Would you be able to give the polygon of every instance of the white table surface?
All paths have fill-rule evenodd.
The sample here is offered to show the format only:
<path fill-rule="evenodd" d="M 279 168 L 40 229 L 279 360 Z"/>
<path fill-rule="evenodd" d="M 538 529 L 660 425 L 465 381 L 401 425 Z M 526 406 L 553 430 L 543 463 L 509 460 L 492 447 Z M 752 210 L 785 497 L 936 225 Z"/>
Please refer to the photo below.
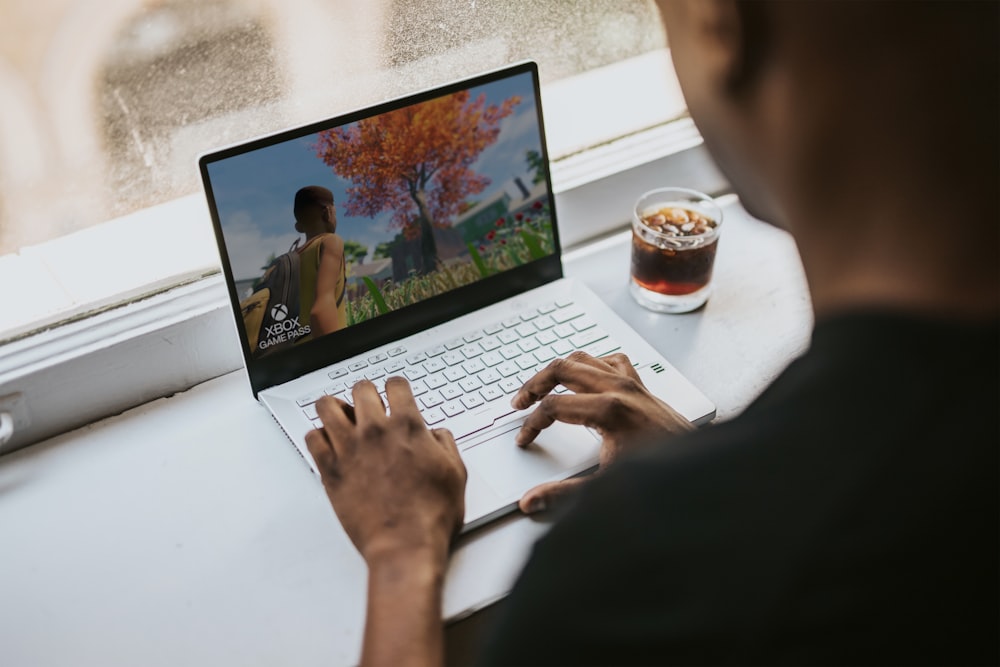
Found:
<path fill-rule="evenodd" d="M 322 489 L 263 408 L 254 401 L 241 371 L 0 458 L 0 663 L 9 667 L 55 665 L 337 665 L 354 663 L 359 655 L 364 605 L 365 568 L 337 522 Z M 565 256 L 566 273 L 587 283 L 717 404 L 719 420 L 738 414 L 808 342 L 811 320 L 808 296 L 795 246 L 788 235 L 747 217 L 730 198 L 716 265 L 715 292 L 705 309 L 686 315 L 659 315 L 640 309 L 628 296 L 629 233 L 621 233 Z M 454 619 L 503 597 L 546 523 L 513 515 L 466 537 L 456 550 L 445 588 L 445 616 Z"/>

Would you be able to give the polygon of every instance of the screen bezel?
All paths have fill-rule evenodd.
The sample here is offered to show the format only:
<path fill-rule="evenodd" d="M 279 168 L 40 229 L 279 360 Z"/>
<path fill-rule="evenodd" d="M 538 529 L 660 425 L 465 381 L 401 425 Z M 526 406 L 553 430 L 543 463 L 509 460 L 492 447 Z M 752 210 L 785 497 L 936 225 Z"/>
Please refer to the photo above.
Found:
<path fill-rule="evenodd" d="M 563 277 L 561 250 L 542 114 L 537 65 L 533 62 L 526 62 L 385 102 L 376 105 L 201 155 L 198 163 L 229 295 L 231 307 L 253 393 L 255 398 L 260 391 L 373 349 Z M 552 225 L 553 253 L 548 256 L 433 297 L 324 336 L 260 358 L 253 358 L 240 311 L 240 303 L 208 169 L 215 162 L 407 106 L 529 72 L 534 90 L 544 177 L 548 185 L 547 196 Z"/>

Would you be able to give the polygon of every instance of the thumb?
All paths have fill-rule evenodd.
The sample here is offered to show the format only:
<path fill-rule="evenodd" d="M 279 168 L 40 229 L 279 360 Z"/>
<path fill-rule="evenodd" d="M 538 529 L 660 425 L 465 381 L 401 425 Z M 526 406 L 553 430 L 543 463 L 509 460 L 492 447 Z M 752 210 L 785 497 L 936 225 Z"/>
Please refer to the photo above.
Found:
<path fill-rule="evenodd" d="M 569 479 L 541 484 L 527 491 L 519 501 L 519 509 L 526 514 L 533 514 L 553 508 L 586 483 L 589 477 L 577 477 Z"/>

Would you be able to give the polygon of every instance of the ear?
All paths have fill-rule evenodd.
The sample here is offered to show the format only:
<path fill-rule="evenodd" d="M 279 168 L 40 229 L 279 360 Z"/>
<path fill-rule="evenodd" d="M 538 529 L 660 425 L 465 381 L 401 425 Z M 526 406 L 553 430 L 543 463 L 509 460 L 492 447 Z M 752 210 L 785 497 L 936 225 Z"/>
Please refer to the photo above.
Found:
<path fill-rule="evenodd" d="M 757 77 L 767 46 L 764 15 L 765 8 L 759 3 L 736 0 L 657 0 L 667 25 L 671 43 L 683 40 L 692 56 L 701 61 L 698 69 L 713 80 L 714 85 L 720 85 L 728 92 L 737 93 L 747 88 Z"/>

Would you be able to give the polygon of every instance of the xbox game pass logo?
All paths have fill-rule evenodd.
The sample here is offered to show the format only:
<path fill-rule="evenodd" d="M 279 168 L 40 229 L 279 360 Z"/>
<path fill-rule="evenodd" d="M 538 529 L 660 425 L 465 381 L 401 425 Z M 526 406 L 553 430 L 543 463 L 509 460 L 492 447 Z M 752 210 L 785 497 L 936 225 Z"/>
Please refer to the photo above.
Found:
<path fill-rule="evenodd" d="M 270 312 L 271 318 L 277 322 L 285 320 L 288 315 L 288 309 L 286 305 L 280 303 L 273 306 Z"/>
<path fill-rule="evenodd" d="M 294 343 L 297 339 L 311 334 L 311 328 L 309 324 L 301 325 L 298 315 L 290 315 L 287 304 L 277 303 L 269 311 L 272 323 L 264 327 L 265 337 L 258 342 L 258 347 L 262 350 L 284 343 Z"/>

